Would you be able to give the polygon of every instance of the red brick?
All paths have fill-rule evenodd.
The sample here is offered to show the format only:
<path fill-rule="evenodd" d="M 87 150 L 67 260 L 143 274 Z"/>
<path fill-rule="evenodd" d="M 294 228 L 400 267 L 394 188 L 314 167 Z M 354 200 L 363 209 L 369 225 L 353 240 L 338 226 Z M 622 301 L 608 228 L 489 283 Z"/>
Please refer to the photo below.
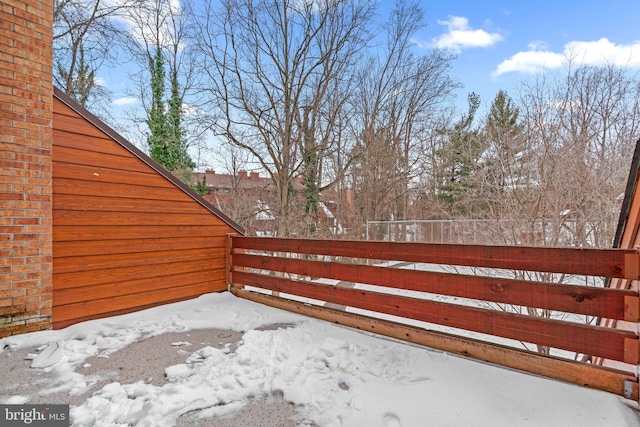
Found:
<path fill-rule="evenodd" d="M 11 315 L 16 315 L 25 311 L 25 307 L 21 306 L 14 306 L 11 298 L 8 299 L 0 300 L 0 316 Z"/>
<path fill-rule="evenodd" d="M 52 195 L 50 194 L 26 194 L 26 200 L 31 201 L 44 201 L 48 202 L 52 200 Z"/>
<path fill-rule="evenodd" d="M 26 225 L 33 225 L 41 223 L 39 218 L 14 218 L 13 220 L 13 224 Z"/>
<path fill-rule="evenodd" d="M 1 291 L 0 292 L 0 299 L 12 298 L 19 297 L 23 297 L 27 294 L 25 289 L 11 289 L 13 290 Z M 15 301 L 14 303 L 11 304 L 15 304 Z"/>
<path fill-rule="evenodd" d="M 23 281 L 27 278 L 25 274 L 8 274 L 2 276 L 2 280 L 9 284 L 11 288 L 12 288 L 14 284 L 18 282 Z"/>
<path fill-rule="evenodd" d="M 51 292 L 52 292 L 52 288 L 51 286 L 45 287 L 40 286 L 38 287 L 25 288 L 26 294 L 27 296 L 34 295 L 40 295 L 44 293 Z"/>
<path fill-rule="evenodd" d="M 26 259 L 21 257 L 5 257 L 7 258 L 0 259 L 0 265 L 5 266 L 12 266 L 12 272 L 16 272 L 15 266 L 20 266 L 20 265 L 24 266 L 26 261 Z"/>
<path fill-rule="evenodd" d="M 0 193 L 0 200 L 22 200 L 24 199 L 24 195 L 23 194 L 13 193 Z"/>
<path fill-rule="evenodd" d="M 37 249 L 18 249 L 13 251 L 13 256 L 18 257 L 34 256 L 39 255 L 39 250 Z"/>
<path fill-rule="evenodd" d="M 0 249 L 4 249 L 8 248 L 10 249 L 26 247 L 26 242 L 23 241 L 3 240 L 2 235 L 0 235 Z M 0 260 L 0 265 L 2 264 L 2 260 Z"/>

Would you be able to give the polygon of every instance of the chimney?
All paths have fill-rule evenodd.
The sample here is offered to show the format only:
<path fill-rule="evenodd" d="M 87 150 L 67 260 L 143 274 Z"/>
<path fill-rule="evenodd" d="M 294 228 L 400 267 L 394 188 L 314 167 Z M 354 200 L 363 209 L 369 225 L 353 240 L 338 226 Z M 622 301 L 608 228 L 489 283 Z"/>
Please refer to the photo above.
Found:
<path fill-rule="evenodd" d="M 255 172 L 253 172 L 250 174 L 251 180 L 255 181 L 259 181 L 260 177 L 259 178 L 259 173 Z"/>
<path fill-rule="evenodd" d="M 0 337 L 51 328 L 52 309 L 52 113 L 53 97 L 52 74 L 52 34 L 53 2 L 48 0 L 4 0 L 0 8 L 0 26 L 2 33 L 0 40 L 0 166 L 5 173 L 0 175 L 0 198 L 3 213 L 0 217 L 0 257 L 3 261 L 0 271 L 4 276 L 0 289 Z"/>
<path fill-rule="evenodd" d="M 245 178 L 247 178 L 247 171 L 239 171 L 238 173 L 238 177 L 242 179 Z"/>

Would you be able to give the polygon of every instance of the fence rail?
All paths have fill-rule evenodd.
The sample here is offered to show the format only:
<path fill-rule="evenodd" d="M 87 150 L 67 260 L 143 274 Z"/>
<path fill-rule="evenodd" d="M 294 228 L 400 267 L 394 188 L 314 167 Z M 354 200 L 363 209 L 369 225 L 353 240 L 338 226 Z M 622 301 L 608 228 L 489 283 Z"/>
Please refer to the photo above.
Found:
<path fill-rule="evenodd" d="M 388 335 L 415 342 L 426 333 L 431 337 L 428 345 L 544 375 L 617 393 L 638 400 L 638 372 L 622 372 L 542 355 L 466 338 L 464 331 L 489 335 L 502 339 L 519 341 L 589 356 L 615 360 L 637 367 L 640 357 L 640 345 L 636 333 L 576 322 L 575 315 L 617 319 L 638 322 L 640 299 L 636 291 L 510 279 L 500 277 L 395 268 L 388 264 L 368 265 L 375 261 L 395 261 L 405 263 L 420 263 L 635 279 L 639 277 L 640 256 L 636 250 L 522 247 L 263 238 L 229 236 L 229 288 L 237 295 L 352 326 L 369 324 L 376 333 L 390 327 Z M 398 319 L 407 319 L 463 330 L 457 337 L 423 328 L 413 328 L 410 333 L 402 332 L 408 327 L 382 319 L 390 315 Z M 495 303 L 524 308 L 521 312 L 491 309 Z M 544 310 L 545 315 L 528 316 L 529 308 Z M 355 316 L 345 311 L 366 310 L 369 316 Z M 566 319 L 548 317 L 551 312 L 561 312 Z M 453 348 L 448 344 L 452 339 L 467 343 L 460 347 L 460 342 Z M 269 295 L 250 294 L 247 289 L 258 290 Z M 328 310 L 319 306 L 339 307 L 343 310 Z M 320 278 L 333 280 L 337 284 L 328 284 Z"/>

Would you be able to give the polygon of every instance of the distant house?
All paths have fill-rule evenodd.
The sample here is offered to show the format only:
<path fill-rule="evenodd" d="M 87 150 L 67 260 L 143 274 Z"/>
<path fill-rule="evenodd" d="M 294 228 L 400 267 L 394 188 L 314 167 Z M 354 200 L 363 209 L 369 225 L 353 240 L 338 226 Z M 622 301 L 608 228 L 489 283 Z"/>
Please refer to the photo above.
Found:
<path fill-rule="evenodd" d="M 194 176 L 199 182 L 204 178 L 209 192 L 203 197 L 214 206 L 243 225 L 247 234 L 261 236 L 275 236 L 277 215 L 274 208 L 277 204 L 277 194 L 275 185 L 270 177 L 263 177 L 257 172 L 240 171 L 235 175 L 218 173 L 214 170 L 207 170 L 203 173 L 198 173 Z M 338 214 L 338 199 L 335 191 L 328 189 L 323 192 L 318 207 L 318 218 L 319 226 L 324 232 L 336 235 L 345 233 L 346 229 Z M 294 188 L 301 193 L 303 186 L 299 179 L 294 181 Z M 299 205 L 297 209 L 301 211 L 303 205 Z"/>

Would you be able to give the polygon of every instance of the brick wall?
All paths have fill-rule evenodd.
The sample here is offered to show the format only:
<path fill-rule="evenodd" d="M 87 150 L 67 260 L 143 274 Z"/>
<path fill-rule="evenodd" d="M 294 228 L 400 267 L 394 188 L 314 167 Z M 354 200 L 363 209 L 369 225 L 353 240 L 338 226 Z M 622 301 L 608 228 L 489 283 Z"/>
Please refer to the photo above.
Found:
<path fill-rule="evenodd" d="M 53 0 L 0 0 L 0 337 L 49 328 L 51 324 L 52 286 L 52 199 L 52 172 L 51 168 L 52 128 L 52 26 Z"/>

